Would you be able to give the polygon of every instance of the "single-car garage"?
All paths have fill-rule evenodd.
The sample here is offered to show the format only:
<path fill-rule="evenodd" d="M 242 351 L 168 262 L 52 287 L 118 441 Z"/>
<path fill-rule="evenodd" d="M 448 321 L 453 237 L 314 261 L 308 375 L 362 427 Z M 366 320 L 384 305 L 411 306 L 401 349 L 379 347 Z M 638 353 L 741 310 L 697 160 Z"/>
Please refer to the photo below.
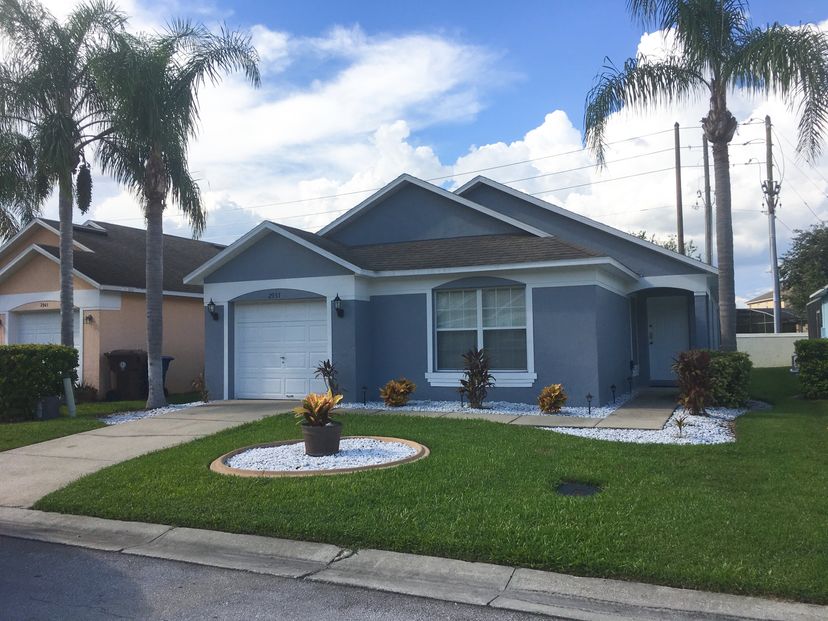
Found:
<path fill-rule="evenodd" d="M 303 397 L 306 393 L 324 391 L 324 383 L 313 375 L 318 364 L 329 356 L 327 305 L 324 299 L 244 302 L 235 303 L 234 334 L 234 397 L 239 398 L 261 398 L 270 399 Z"/>
<path fill-rule="evenodd" d="M 61 344 L 61 330 L 60 311 L 48 311 L 16 312 L 12 313 L 12 339 L 13 343 L 30 344 Z M 73 317 L 74 333 L 74 339 L 76 346 L 80 347 L 80 313 L 76 310 Z"/>

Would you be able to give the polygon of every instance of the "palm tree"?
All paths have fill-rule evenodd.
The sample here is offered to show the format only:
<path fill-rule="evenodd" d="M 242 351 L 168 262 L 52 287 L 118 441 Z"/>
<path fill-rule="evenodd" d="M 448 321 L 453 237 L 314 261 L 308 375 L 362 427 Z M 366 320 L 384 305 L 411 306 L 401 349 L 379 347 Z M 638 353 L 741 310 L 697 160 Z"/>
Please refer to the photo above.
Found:
<path fill-rule="evenodd" d="M 38 212 L 43 202 L 57 185 L 60 223 L 60 281 L 61 343 L 73 347 L 73 231 L 72 227 L 74 191 L 87 203 L 78 203 L 82 212 L 88 210 L 91 191 L 91 177 L 84 159 L 84 150 L 106 134 L 104 111 L 88 69 L 90 61 L 106 44 L 111 33 L 122 28 L 126 18 L 105 0 L 94 0 L 78 5 L 62 25 L 37 2 L 30 0 L 0 0 L 0 30 L 9 48 L 9 55 L 0 67 L 0 134 L 13 153 L 24 156 L 14 164 L 0 171 L 1 183 L 9 191 L 0 194 L 0 200 L 20 218 L 6 218 L 6 234 L 13 233 L 16 226 Z M 21 202 L 21 194 L 28 197 Z"/>
<path fill-rule="evenodd" d="M 198 125 L 198 90 L 206 81 L 217 82 L 223 71 L 242 70 L 249 81 L 257 86 L 260 80 L 257 53 L 246 36 L 224 30 L 217 35 L 202 27 L 179 22 L 173 24 L 166 33 L 148 36 L 117 35 L 114 52 L 99 57 L 93 66 L 93 74 L 110 109 L 114 132 L 98 144 L 98 157 L 103 169 L 135 192 L 143 205 L 147 224 L 146 247 L 146 283 L 148 372 L 149 388 L 147 409 L 166 405 L 163 389 L 162 361 L 163 249 L 163 215 L 168 196 L 188 218 L 195 236 L 201 235 L 206 222 L 199 187 L 188 168 L 187 152 L 189 140 L 194 136 Z"/>
<path fill-rule="evenodd" d="M 819 155 L 828 118 L 828 36 L 811 26 L 792 28 L 775 23 L 765 28 L 754 28 L 748 19 L 748 4 L 740 0 L 628 0 L 628 10 L 643 26 L 672 31 L 676 44 L 673 56 L 654 61 L 643 57 L 628 59 L 622 67 L 607 66 L 588 95 L 584 121 L 587 144 L 596 155 L 600 166 L 604 164 L 605 132 L 609 116 L 623 108 L 642 109 L 670 102 L 683 103 L 702 91 L 709 95 L 709 113 L 702 120 L 703 131 L 712 146 L 715 178 L 717 250 L 719 274 L 719 310 L 722 351 L 736 350 L 736 330 L 732 216 L 728 145 L 739 125 L 727 106 L 728 90 L 738 88 L 757 94 L 780 94 L 793 105 L 799 116 L 799 151 L 812 161 Z"/>

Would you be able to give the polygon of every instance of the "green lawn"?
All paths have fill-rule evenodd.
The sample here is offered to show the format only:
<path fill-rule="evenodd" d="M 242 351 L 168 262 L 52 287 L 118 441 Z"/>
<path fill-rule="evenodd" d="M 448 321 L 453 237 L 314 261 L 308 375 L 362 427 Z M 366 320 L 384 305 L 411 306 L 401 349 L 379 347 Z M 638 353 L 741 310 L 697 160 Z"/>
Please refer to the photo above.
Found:
<path fill-rule="evenodd" d="M 104 426 L 97 418 L 113 413 L 144 409 L 146 401 L 117 401 L 113 402 L 101 402 L 83 403 L 77 405 L 77 417 L 69 418 L 64 405 L 61 409 L 61 417 L 44 421 L 29 421 L 9 423 L 0 423 L 0 452 L 11 449 L 90 430 Z M 179 395 L 170 395 L 170 403 L 184 403 L 197 400 L 197 396 L 193 394 L 183 394 Z"/>
<path fill-rule="evenodd" d="M 393 415 L 343 415 L 347 434 L 373 434 L 405 437 L 424 443 L 432 450 L 429 458 L 399 468 L 328 477 L 292 479 L 251 479 L 222 476 L 208 471 L 208 463 L 231 448 L 300 436 L 292 416 L 283 414 L 120 464 L 87 477 L 37 502 L 37 509 L 327 542 L 354 548 L 369 547 L 538 568 L 576 574 L 620 578 L 746 594 L 756 594 L 828 603 L 828 450 L 828 403 L 792 399 L 796 386 L 783 370 L 757 370 L 754 391 L 777 405 L 772 411 L 750 413 L 737 422 L 738 443 L 705 447 L 634 445 L 588 440 L 545 431 L 478 421 L 443 420 Z M 591 498 L 565 498 L 552 493 L 557 482 L 570 479 L 601 483 L 604 491 Z"/>

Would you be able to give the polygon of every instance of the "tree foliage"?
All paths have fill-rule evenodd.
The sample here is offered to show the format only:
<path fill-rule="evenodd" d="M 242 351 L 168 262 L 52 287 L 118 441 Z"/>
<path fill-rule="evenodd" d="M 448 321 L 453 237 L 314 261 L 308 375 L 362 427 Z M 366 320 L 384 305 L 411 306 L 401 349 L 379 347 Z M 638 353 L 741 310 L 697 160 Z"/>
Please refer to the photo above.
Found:
<path fill-rule="evenodd" d="M 804 317 L 806 313 L 806 306 L 810 295 L 828 284 L 828 226 L 818 225 L 806 230 L 797 230 L 790 249 L 782 256 L 779 270 L 781 283 L 786 302 L 793 312 Z"/>
<path fill-rule="evenodd" d="M 657 238 L 655 234 L 650 234 L 644 229 L 638 231 L 634 231 L 630 233 L 636 237 L 649 242 L 660 246 L 666 249 L 674 252 L 678 252 L 677 234 L 669 234 L 666 239 L 662 238 Z M 701 261 L 702 257 L 700 251 L 692 238 L 685 241 L 685 256 Z"/>

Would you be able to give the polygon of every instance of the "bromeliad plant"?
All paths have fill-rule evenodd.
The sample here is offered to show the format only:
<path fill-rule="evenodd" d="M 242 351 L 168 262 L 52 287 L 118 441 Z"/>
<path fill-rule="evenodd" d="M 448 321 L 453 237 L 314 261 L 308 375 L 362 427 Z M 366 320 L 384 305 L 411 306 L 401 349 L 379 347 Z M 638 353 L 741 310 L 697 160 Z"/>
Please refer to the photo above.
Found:
<path fill-rule="evenodd" d="M 331 412 L 338 403 L 343 399 L 343 395 L 339 394 L 334 394 L 329 389 L 327 393 L 310 393 L 302 400 L 302 405 L 297 407 L 293 410 L 297 418 L 304 419 L 301 423 L 307 425 L 315 427 L 324 427 L 333 421 L 330 419 Z"/>
<path fill-rule="evenodd" d="M 410 396 L 416 389 L 416 384 L 405 378 L 400 378 L 395 380 L 391 380 L 380 390 L 380 394 L 385 404 L 391 407 L 400 407 L 408 403 Z"/>
<path fill-rule="evenodd" d="M 488 356 L 483 349 L 472 349 L 462 355 L 465 363 L 464 378 L 460 380 L 461 385 L 460 392 L 467 397 L 471 408 L 482 408 L 489 388 L 495 386 L 494 378 L 490 372 L 489 360 Z"/>

